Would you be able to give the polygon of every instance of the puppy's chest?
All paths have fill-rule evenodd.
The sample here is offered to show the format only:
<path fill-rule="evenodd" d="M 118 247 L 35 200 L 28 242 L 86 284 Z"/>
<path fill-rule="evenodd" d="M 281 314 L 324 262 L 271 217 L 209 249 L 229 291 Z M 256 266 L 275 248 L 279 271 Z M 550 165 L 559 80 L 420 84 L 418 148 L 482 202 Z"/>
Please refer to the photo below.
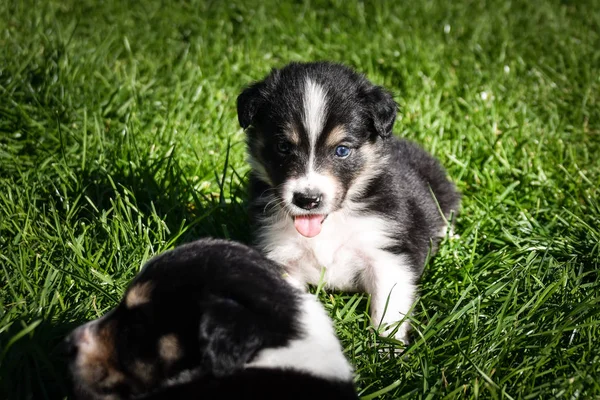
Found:
<path fill-rule="evenodd" d="M 321 268 L 326 268 L 324 278 L 328 285 L 344 290 L 352 290 L 359 289 L 357 285 L 359 276 L 382 256 L 382 248 L 390 244 L 391 240 L 386 229 L 386 223 L 384 219 L 372 216 L 357 216 L 333 213 L 324 221 L 321 233 L 313 238 L 306 238 L 300 235 L 295 229 L 292 221 L 285 221 L 277 225 L 265 226 L 267 234 L 263 236 L 262 245 L 269 257 L 283 264 L 292 276 L 306 283 L 318 284 L 321 276 Z"/>

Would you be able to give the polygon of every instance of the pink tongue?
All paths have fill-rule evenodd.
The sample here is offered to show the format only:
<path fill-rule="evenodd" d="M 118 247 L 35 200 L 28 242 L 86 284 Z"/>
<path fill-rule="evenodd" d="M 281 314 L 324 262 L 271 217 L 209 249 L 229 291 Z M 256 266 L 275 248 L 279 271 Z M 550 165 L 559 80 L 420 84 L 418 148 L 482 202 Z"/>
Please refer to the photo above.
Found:
<path fill-rule="evenodd" d="M 323 219 L 324 219 L 322 215 L 308 215 L 304 216 L 296 216 L 294 219 L 294 224 L 297 231 L 302 235 L 310 238 L 315 236 L 319 234 L 321 230 L 321 226 Z"/>

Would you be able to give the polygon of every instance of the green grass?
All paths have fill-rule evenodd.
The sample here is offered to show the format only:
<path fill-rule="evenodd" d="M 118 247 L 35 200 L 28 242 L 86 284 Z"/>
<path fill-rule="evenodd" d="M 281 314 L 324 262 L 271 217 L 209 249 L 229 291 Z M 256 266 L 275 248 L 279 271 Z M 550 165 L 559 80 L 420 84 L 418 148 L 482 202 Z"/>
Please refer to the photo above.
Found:
<path fill-rule="evenodd" d="M 401 357 L 379 351 L 390 345 L 368 329 L 367 296 L 321 293 L 321 298 L 333 317 L 348 356 L 356 368 L 357 385 L 364 398 L 600 398 L 600 75 L 600 4 L 596 1 L 433 1 L 407 2 L 297 1 L 284 4 L 273 0 L 240 2 L 200 1 L 190 3 L 106 1 L 2 1 L 0 8 L 0 399 L 62 398 L 65 387 L 64 367 L 53 347 L 74 325 L 101 315 L 115 305 L 130 279 L 151 255 L 206 234 L 250 241 L 245 203 L 244 136 L 236 120 L 235 99 L 243 85 L 290 61 L 327 59 L 347 63 L 393 91 L 401 108 L 395 134 L 415 140 L 441 159 L 465 197 L 456 228 L 457 238 L 445 240 L 438 255 L 427 266 L 413 320 L 416 338 Z"/>

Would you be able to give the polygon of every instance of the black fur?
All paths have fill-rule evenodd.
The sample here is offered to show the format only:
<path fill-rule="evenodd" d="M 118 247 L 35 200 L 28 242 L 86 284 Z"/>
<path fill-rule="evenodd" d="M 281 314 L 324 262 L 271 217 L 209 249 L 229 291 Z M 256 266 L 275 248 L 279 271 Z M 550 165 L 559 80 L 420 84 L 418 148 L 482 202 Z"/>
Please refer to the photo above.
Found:
<path fill-rule="evenodd" d="M 343 126 L 349 134 L 347 144 L 355 150 L 353 157 L 342 161 L 331 156 L 333 150 L 324 144 L 328 135 L 321 135 L 317 147 L 317 168 L 330 170 L 344 188 L 337 202 L 342 202 L 346 192 L 354 179 L 364 168 L 368 168 L 365 158 L 360 149 L 364 143 L 385 139 L 391 135 L 397 111 L 397 106 L 390 93 L 380 87 L 372 85 L 367 79 L 344 66 L 325 62 L 317 63 L 292 63 L 280 70 L 275 70 L 263 81 L 253 84 L 242 92 L 238 98 L 237 105 L 240 124 L 243 128 L 248 128 L 248 144 L 251 154 L 268 169 L 274 187 L 280 186 L 286 179 L 303 174 L 308 161 L 309 145 L 308 135 L 302 123 L 303 113 L 303 99 L 305 78 L 309 76 L 325 88 L 329 97 L 329 106 L 324 133 L 338 126 Z M 288 141 L 284 132 L 291 124 L 300 134 L 300 145 L 287 154 L 283 154 L 276 150 L 279 142 Z"/>
<path fill-rule="evenodd" d="M 280 373 L 291 382 L 305 383 L 311 380 L 318 388 L 338 385 L 317 377 L 308 378 L 296 371 L 282 372 L 268 370 L 244 371 L 245 365 L 251 361 L 261 349 L 282 347 L 300 336 L 298 322 L 299 292 L 284 281 L 282 268 L 247 246 L 227 241 L 205 239 L 181 246 L 156 257 L 149 261 L 131 284 L 122 301 L 117 307 L 91 325 L 102 342 L 100 358 L 97 364 L 111 367 L 96 371 L 94 363 L 83 373 L 76 361 L 81 347 L 85 347 L 84 326 L 79 328 L 65 340 L 70 353 L 75 398 L 92 400 L 141 398 L 159 388 L 174 399 L 212 398 L 211 394 L 224 390 L 237 390 L 242 387 L 260 393 L 262 386 L 252 387 L 249 376 L 264 380 L 274 378 Z M 172 334 L 177 338 L 177 358 L 167 363 L 159 353 L 159 339 Z M 147 301 L 132 306 L 126 302 L 132 290 L 149 285 Z M 169 380 L 181 380 L 181 373 L 191 375 L 193 379 L 183 379 L 182 383 L 163 388 Z"/>
<path fill-rule="evenodd" d="M 245 399 L 278 400 L 316 400 L 321 399 L 326 400 L 333 399 L 344 400 L 359 399 L 351 382 L 343 382 L 320 379 L 310 375 L 294 371 L 253 368 L 238 371 L 231 375 L 220 377 L 206 377 L 192 381 L 188 383 L 162 389 L 144 397 L 144 400 L 208 399 L 232 400 Z"/>
<path fill-rule="evenodd" d="M 344 273 L 331 273 L 333 281 L 326 282 L 331 286 L 370 291 L 391 290 L 383 276 L 390 276 L 389 270 L 377 272 L 381 261 L 389 264 L 384 268 L 394 268 L 389 260 L 395 258 L 398 270 L 392 273 L 413 292 L 405 295 L 414 298 L 415 286 L 422 273 L 427 257 L 435 252 L 448 219 L 459 209 L 460 196 L 438 161 L 414 143 L 394 137 L 392 131 L 398 108 L 390 92 L 369 82 L 365 77 L 342 65 L 326 62 L 291 63 L 243 91 L 238 100 L 238 113 L 242 127 L 246 128 L 248 148 L 253 168 L 250 184 L 252 219 L 256 225 L 259 245 L 268 256 L 285 265 L 297 280 L 313 283 L 320 278 L 312 272 L 324 266 L 330 271 L 340 268 Z M 350 215 L 355 223 L 363 217 L 379 217 L 366 220 L 377 237 L 384 236 L 385 244 L 362 247 L 360 242 L 346 248 L 346 241 L 336 242 L 336 235 L 343 236 L 348 227 L 356 238 L 368 233 L 351 230 L 353 226 L 343 226 Z M 302 211 L 290 198 L 290 192 L 298 190 L 314 191 L 316 187 L 325 196 L 317 207 Z M 314 229 L 316 217 L 330 217 L 337 212 L 341 216 L 329 231 L 326 243 L 334 246 L 328 254 L 324 245 L 316 246 L 321 230 Z M 319 125 L 315 144 L 311 144 L 307 126 L 318 122 L 303 120 L 308 113 L 316 114 Z M 345 266 L 334 261 L 349 254 L 356 256 L 356 271 L 344 271 Z M 336 157 L 335 152 L 339 145 L 351 148 L 350 156 L 344 158 Z M 394 315 L 406 314 L 408 309 L 391 309 Z M 281 215 L 290 216 L 288 225 L 281 225 Z M 312 216 L 310 225 L 303 224 L 307 214 Z M 344 278 L 357 273 L 353 284 Z M 325 218 L 321 224 L 323 229 L 333 218 Z M 392 257 L 381 256 L 380 250 L 387 251 Z M 397 301 L 398 307 L 405 307 L 406 301 Z M 317 95 L 311 83 L 318 83 Z M 293 254 L 294 249 L 304 249 Z"/>
<path fill-rule="evenodd" d="M 382 215 L 389 219 L 391 224 L 397 224 L 395 246 L 387 249 L 397 254 L 408 254 L 413 261 L 413 271 L 420 277 L 427 255 L 435 252 L 439 241 L 439 229 L 445 224 L 440 212 L 446 217 L 450 217 L 450 213 L 457 210 L 460 198 L 453 184 L 447 180 L 445 172 L 439 162 L 415 144 L 405 140 L 390 138 L 382 148 L 382 153 L 387 153 L 390 158 L 389 166 L 381 170 L 379 176 L 371 182 L 366 193 L 355 200 L 367 205 L 366 210 Z"/>
<path fill-rule="evenodd" d="M 332 97 L 331 104 L 336 105 L 329 110 L 328 125 L 325 130 L 339 124 L 343 124 L 362 129 L 367 124 L 371 129 L 362 133 L 374 132 L 385 138 L 391 134 L 397 111 L 397 105 L 389 92 L 382 88 L 373 85 L 363 76 L 342 65 L 324 62 L 314 63 L 291 63 L 281 70 L 274 69 L 265 80 L 255 83 L 244 90 L 237 99 L 238 120 L 242 128 L 246 129 L 252 125 L 262 130 L 269 129 L 273 135 L 279 129 L 284 127 L 280 124 L 294 122 L 298 128 L 303 130 L 301 122 L 304 84 L 304 80 L 308 75 L 325 88 Z"/>
<path fill-rule="evenodd" d="M 452 211 L 457 212 L 461 199 L 454 185 L 446 177 L 446 172 L 437 160 L 415 144 L 391 135 L 398 108 L 390 93 L 381 87 L 372 85 L 365 77 L 342 65 L 326 62 L 292 63 L 279 70 L 273 70 L 269 76 L 245 89 L 238 98 L 238 114 L 241 126 L 247 129 L 249 152 L 265 166 L 275 187 L 280 187 L 284 181 L 303 172 L 307 161 L 307 139 L 302 124 L 304 81 L 307 75 L 326 88 L 329 99 L 327 121 L 317 144 L 317 158 L 321 161 L 319 167 L 330 170 L 344 188 L 338 208 L 343 207 L 344 196 L 358 175 L 373 167 L 356 151 L 353 157 L 341 162 L 329 161 L 326 153 L 332 150 L 324 146 L 328 131 L 339 125 L 344 125 L 357 151 L 366 143 L 373 143 L 379 160 L 387 157 L 388 161 L 381 167 L 378 176 L 372 180 L 364 194 L 351 200 L 367 205 L 366 211 L 383 215 L 398 227 L 392 252 L 408 253 L 414 261 L 414 272 L 420 275 L 432 241 L 435 248 L 439 241 L 438 232 L 445 222 L 439 210 L 447 219 Z M 261 198 L 273 188 L 253 173 L 250 180 L 253 221 L 269 210 Z M 284 137 L 283 130 L 290 123 L 302 132 L 301 147 L 296 154 L 282 156 L 274 148 L 275 144 Z"/>

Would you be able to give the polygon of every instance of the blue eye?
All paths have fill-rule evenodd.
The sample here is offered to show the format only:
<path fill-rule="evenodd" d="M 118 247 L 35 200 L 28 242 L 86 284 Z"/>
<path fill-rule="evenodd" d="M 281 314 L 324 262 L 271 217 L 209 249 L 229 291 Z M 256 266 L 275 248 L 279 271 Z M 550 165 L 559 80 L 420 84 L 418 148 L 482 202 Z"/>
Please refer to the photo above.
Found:
<path fill-rule="evenodd" d="M 335 152 L 336 157 L 343 158 L 345 158 L 349 156 L 351 152 L 351 150 L 350 148 L 346 146 L 341 145 L 336 147 Z"/>

